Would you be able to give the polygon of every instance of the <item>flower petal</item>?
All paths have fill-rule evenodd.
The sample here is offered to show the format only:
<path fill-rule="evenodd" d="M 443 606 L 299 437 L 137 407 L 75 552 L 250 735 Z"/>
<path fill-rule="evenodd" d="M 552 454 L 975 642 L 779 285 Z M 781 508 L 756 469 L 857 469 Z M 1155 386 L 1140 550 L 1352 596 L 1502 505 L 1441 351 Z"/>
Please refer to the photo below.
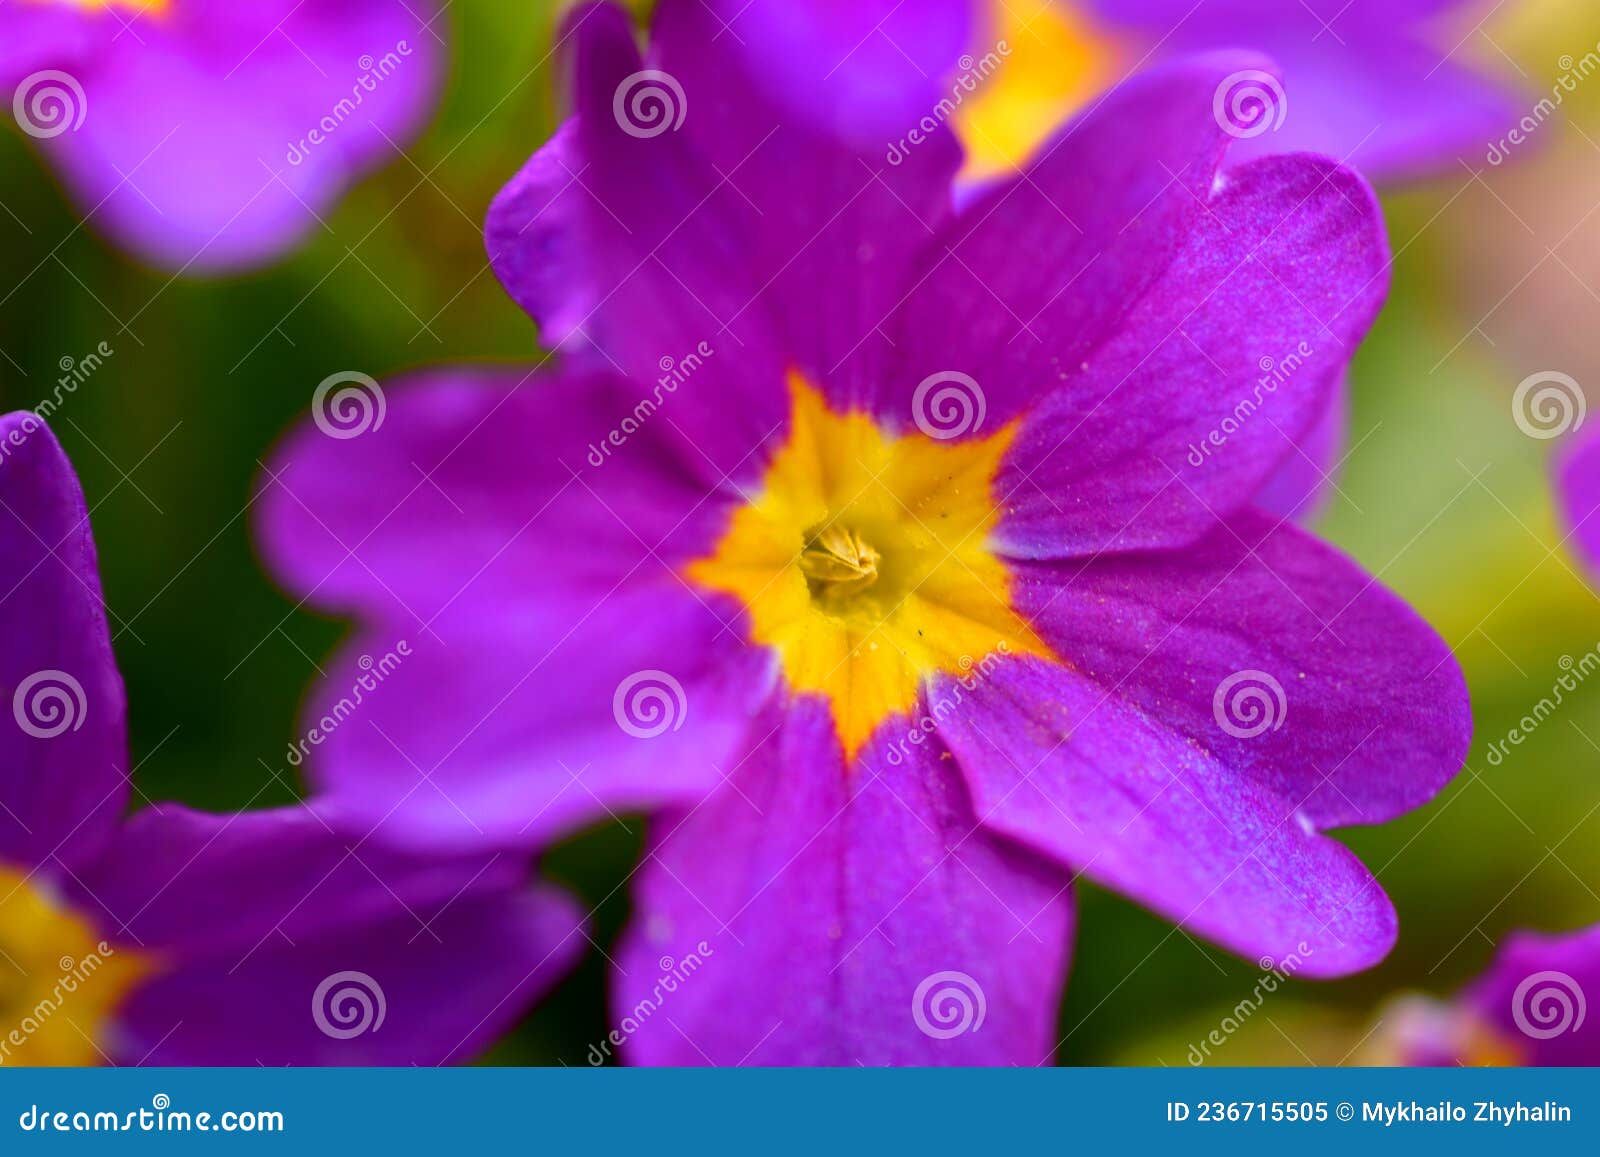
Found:
<path fill-rule="evenodd" d="M 763 465 L 754 452 L 785 419 L 784 361 L 762 310 L 752 309 L 758 292 L 729 221 L 727 204 L 739 194 L 690 151 L 686 136 L 673 127 L 684 105 L 677 81 L 643 69 L 626 15 L 609 4 L 580 6 L 568 18 L 566 38 L 574 42 L 576 118 L 503 189 L 490 209 L 486 237 L 491 264 L 508 291 L 543 327 L 543 340 L 571 356 L 585 355 L 622 373 L 642 397 L 669 367 L 698 351 L 705 362 L 675 407 L 670 433 L 711 485 L 754 479 Z"/>
<path fill-rule="evenodd" d="M 1002 548 L 1020 557 L 1056 558 L 1183 544 L 1210 530 L 1216 519 L 1246 505 L 1328 407 L 1338 377 L 1381 306 L 1388 285 L 1388 251 L 1376 199 L 1357 175 L 1321 159 L 1295 156 L 1258 160 L 1221 180 L 1205 214 L 1160 280 L 1119 324 L 1118 332 L 1029 414 L 998 480 L 1009 511 L 997 534 Z"/>
<path fill-rule="evenodd" d="M 442 62 L 430 5 L 387 0 L 334 4 L 318 0 L 286 10 L 263 31 L 258 20 L 231 17 L 224 6 L 209 5 L 169 17 L 140 16 L 136 33 L 103 37 L 98 49 L 74 68 L 87 102 L 80 127 L 39 141 L 91 221 L 127 248 L 164 267 L 194 271 L 227 270 L 272 260 L 312 231 L 353 177 L 383 161 L 420 129 L 437 93 Z"/>
<path fill-rule="evenodd" d="M 680 398 L 661 390 L 659 407 L 637 408 L 617 379 L 606 374 L 491 367 L 457 367 L 420 372 L 387 385 L 356 382 L 337 388 L 273 454 L 256 507 L 257 531 L 266 559 L 289 589 L 334 610 L 373 612 L 418 634 L 461 605 L 541 608 L 544 619 L 563 628 L 624 580 L 676 586 L 675 568 L 711 548 L 726 517 L 726 500 L 710 496 L 663 442 Z"/>
<path fill-rule="evenodd" d="M 943 93 L 933 94 L 966 42 L 967 4 L 928 0 L 911 9 L 890 0 L 800 6 L 783 0 L 740 0 L 724 14 L 697 0 L 663 0 L 654 23 L 655 53 L 662 68 L 681 83 L 689 105 L 682 131 L 698 153 L 737 195 L 726 201 L 729 228 L 736 229 L 760 299 L 753 307 L 766 312 L 783 345 L 788 364 L 798 367 L 840 407 L 869 401 L 889 373 L 894 351 L 882 329 L 911 285 L 913 260 L 951 215 L 951 182 L 960 163 L 960 149 L 947 126 L 921 126 L 915 146 L 903 139 Z"/>
<path fill-rule="evenodd" d="M 1063 667 L 1035 659 L 1006 659 L 940 728 L 972 790 L 974 810 L 983 826 L 1023 841 L 1234 952 L 1275 962 L 1293 953 L 1305 958 L 1305 975 L 1338 976 L 1370 966 L 1385 956 L 1396 936 L 1395 911 L 1374 879 L 1347 848 L 1302 826 L 1295 803 L 1245 775 L 1232 775 L 1223 763 L 1093 682 Z M 931 694 L 944 698 L 954 694 L 941 676 Z"/>
<path fill-rule="evenodd" d="M 1252 512 L 1185 553 L 1018 567 L 1019 609 L 1061 656 L 1064 665 L 1005 659 L 944 721 L 941 732 L 963 766 L 982 822 L 1054 853 L 1065 862 L 1242 954 L 1280 958 L 1309 945 L 1308 973 L 1338 975 L 1374 964 L 1394 938 L 1394 914 L 1376 881 L 1345 848 L 1317 832 L 1338 825 L 1382 822 L 1428 802 L 1459 768 L 1471 737 L 1465 680 L 1448 649 L 1410 610 L 1341 557 L 1298 531 Z"/>
<path fill-rule="evenodd" d="M 699 802 L 735 763 L 752 715 L 774 689 L 773 661 L 731 629 L 733 610 L 702 603 L 682 589 L 617 590 L 561 625 L 525 621 L 514 614 L 482 614 L 478 622 L 444 623 L 407 642 L 401 659 L 396 636 L 370 629 L 343 651 L 326 678 L 318 680 L 305 716 L 304 752 L 319 811 L 344 832 L 376 833 L 387 841 L 436 849 L 533 845 L 621 811 Z M 372 664 L 394 655 L 392 672 L 375 683 Z"/>
<path fill-rule="evenodd" d="M 128 792 L 124 689 L 111 647 L 88 512 L 76 475 L 48 426 L 33 413 L 13 413 L 0 418 L 0 639 L 0 685 L 4 714 L 0 729 L 0 859 L 27 865 L 77 861 L 91 854 L 126 807 Z"/>
<path fill-rule="evenodd" d="M 1119 85 L 1059 130 L 1017 176 L 991 185 L 929 244 L 906 301 L 888 328 L 905 361 L 885 387 L 880 411 L 888 420 L 909 425 L 917 386 L 930 375 L 954 371 L 975 379 L 985 398 L 988 428 L 998 428 L 1058 387 L 1116 328 L 1124 316 L 1157 281 L 1203 216 L 1218 164 L 1228 140 L 1212 111 L 1213 92 L 1229 70 L 1266 63 L 1246 54 L 1216 55 L 1148 70 Z"/>
<path fill-rule="evenodd" d="M 1535 1066 L 1592 1066 L 1600 1063 L 1600 1017 L 1588 1004 L 1600 990 L 1600 925 L 1561 934 L 1546 934 L 1524 929 L 1504 938 L 1489 969 L 1464 995 L 1463 1000 L 1526 1052 L 1526 1063 Z"/>
<path fill-rule="evenodd" d="M 160 970 L 128 997 L 111 1047 L 117 1061 L 161 1065 L 438 1064 L 470 1060 L 506 1029 L 569 968 L 583 946 L 581 913 L 562 892 L 519 885 L 511 861 L 408 862 L 397 856 L 337 839 L 306 813 L 296 809 L 231 816 L 206 816 L 171 807 L 139 815 L 88 884 L 97 897 L 111 897 L 126 926 L 112 938 L 154 953 Z M 369 1009 L 359 1007 L 355 994 L 366 993 Z"/>
<path fill-rule="evenodd" d="M 846 771 L 824 707 L 804 699 L 758 729 L 763 738 L 726 787 L 695 811 L 661 816 L 635 889 L 635 922 L 624 940 L 613 1010 L 621 1029 L 623 1058 L 637 1064 L 1039 1064 L 1053 1054 L 1055 1014 L 1067 961 L 1071 914 L 1067 877 L 976 830 L 964 789 L 934 745 L 904 743 L 891 763 L 889 740 L 874 743 L 853 771 Z M 660 980 L 694 953 L 701 965 L 673 990 L 664 991 Z"/>
<path fill-rule="evenodd" d="M 1592 574 L 1600 574 L 1600 518 L 1595 515 L 1600 509 L 1600 435 L 1589 433 L 1576 437 L 1560 451 L 1555 460 L 1555 486 L 1557 503 L 1569 532 L 1567 537 Z"/>
<path fill-rule="evenodd" d="M 1018 566 L 1016 573 L 1018 610 L 1074 670 L 1232 770 L 1287 799 L 1316 829 L 1386 822 L 1425 804 L 1460 770 L 1470 742 L 1472 723 L 1465 678 L 1448 645 L 1415 612 L 1344 556 L 1307 534 L 1258 512 L 1246 512 L 1183 553 Z M 1258 698 L 1249 689 L 1264 680 L 1240 680 L 1231 696 L 1218 688 L 1239 672 L 1264 672 L 1283 689 Z M 1257 705 L 1278 725 L 1246 737 L 1234 733 L 1258 728 Z"/>

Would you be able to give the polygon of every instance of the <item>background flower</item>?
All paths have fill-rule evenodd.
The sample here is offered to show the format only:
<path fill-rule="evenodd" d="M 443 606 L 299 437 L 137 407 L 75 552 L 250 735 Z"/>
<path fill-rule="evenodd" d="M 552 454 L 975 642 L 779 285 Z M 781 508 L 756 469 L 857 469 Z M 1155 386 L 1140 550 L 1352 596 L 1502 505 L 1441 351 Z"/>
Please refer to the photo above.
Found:
<path fill-rule="evenodd" d="M 0 1060 L 23 1064 L 438 1064 L 471 1059 L 569 966 L 582 942 L 582 920 L 559 890 L 527 888 L 525 866 L 509 857 L 430 859 L 400 856 L 339 836 L 301 807 L 209 816 L 175 805 L 151 805 L 122 820 L 131 797 L 121 681 L 110 649 L 88 512 L 72 471 L 48 427 L 31 413 L 0 417 L 0 589 L 0 685 L 12 693 L 0 731 L 0 1005 L 13 1020 L 0 1035 Z"/>
<path fill-rule="evenodd" d="M 273 260 L 320 227 L 320 221 L 356 176 L 398 157 L 432 112 L 448 55 L 448 23 L 432 0 L 270 0 L 242 5 L 220 0 L 122 0 L 84 5 L 73 0 L 15 0 L 0 7 L 0 88 L 13 93 L 16 123 L 60 174 L 84 220 L 142 258 L 177 272 L 225 271 Z"/>

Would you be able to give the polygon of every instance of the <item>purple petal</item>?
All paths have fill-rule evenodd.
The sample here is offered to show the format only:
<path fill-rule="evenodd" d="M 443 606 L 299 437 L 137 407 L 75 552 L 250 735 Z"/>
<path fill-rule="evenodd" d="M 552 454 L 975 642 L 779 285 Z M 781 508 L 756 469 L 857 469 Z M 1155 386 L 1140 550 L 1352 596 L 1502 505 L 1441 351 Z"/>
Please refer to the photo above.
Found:
<path fill-rule="evenodd" d="M 747 74 L 748 95 L 762 104 L 782 109 L 784 122 L 803 121 L 813 131 L 880 151 L 949 94 L 948 79 L 973 40 L 975 20 L 970 0 L 919 0 L 915 5 L 893 0 L 814 0 L 805 4 L 775 0 L 663 0 L 658 31 L 672 21 L 689 20 L 703 30 L 702 49 Z"/>
<path fill-rule="evenodd" d="M 1600 924 L 1569 933 L 1550 935 L 1529 931 L 1514 932 L 1503 941 L 1488 972 L 1465 993 L 1465 1001 L 1523 1051 L 1528 1064 L 1538 1066 L 1592 1066 L 1600 1064 L 1600 1010 L 1589 1006 L 1600 993 Z"/>
<path fill-rule="evenodd" d="M 541 323 L 544 341 L 574 355 L 584 352 L 628 377 L 640 396 L 648 396 L 662 371 L 698 351 L 704 362 L 674 408 L 671 434 L 710 483 L 755 480 L 763 464 L 753 452 L 788 417 L 783 361 L 762 310 L 754 308 L 757 291 L 725 206 L 739 194 L 693 154 L 674 117 L 686 109 L 676 81 L 644 73 L 626 16 L 610 5 L 590 5 L 571 14 L 566 37 L 574 43 L 577 117 L 508 184 L 491 206 L 486 235 L 491 264 L 511 295 Z"/>
<path fill-rule="evenodd" d="M 0 691 L 4 713 L 0 733 L 0 859 L 21 864 L 72 863 L 92 854 L 126 806 L 128 793 L 124 690 L 111 647 L 88 513 L 77 478 L 50 429 L 36 415 L 24 412 L 0 417 L 0 640 Z"/>
<path fill-rule="evenodd" d="M 1451 59 L 1476 18 L 1467 0 L 1318 0 L 1308 3 L 1273 0 L 1213 0 L 1198 6 L 1190 0 L 1090 0 L 1101 18 L 1125 28 L 1136 28 L 1168 54 L 1243 46 L 1269 54 L 1278 63 L 1287 97 L 1284 117 L 1276 129 L 1246 137 L 1228 156 L 1232 164 L 1268 154 L 1307 151 L 1328 155 L 1356 168 L 1375 181 L 1403 180 L 1456 170 L 1461 157 L 1477 163 L 1484 149 L 1510 128 L 1519 112 L 1509 87 Z"/>
<path fill-rule="evenodd" d="M 241 17 L 220 5 L 177 6 L 170 16 L 140 18 L 136 34 L 97 33 L 97 46 L 72 65 L 85 104 L 81 126 L 40 140 L 90 221 L 129 249 L 164 267 L 199 271 L 228 270 L 273 259 L 314 230 L 352 178 L 386 160 L 415 135 L 433 106 L 443 62 L 432 4 L 393 0 L 311 1 Z"/>
<path fill-rule="evenodd" d="M 1594 517 L 1600 508 L 1600 435 L 1592 432 L 1577 437 L 1557 455 L 1555 469 L 1555 482 L 1557 503 L 1568 530 L 1567 538 L 1592 574 L 1600 574 L 1600 517 Z"/>
<path fill-rule="evenodd" d="M 1020 567 L 1020 608 L 1065 662 L 1003 661 L 941 728 L 972 786 L 978 815 L 991 827 L 1027 841 L 1192 929 L 1248 956 L 1305 955 L 1307 975 L 1339 975 L 1375 964 L 1393 943 L 1394 913 L 1377 882 L 1343 846 L 1317 833 L 1325 827 L 1384 821 L 1428 801 L 1459 768 L 1471 734 L 1465 683 L 1448 649 L 1411 611 L 1334 552 L 1259 514 L 1247 514 L 1188 552 Z"/>
<path fill-rule="evenodd" d="M 960 163 L 960 150 L 948 128 L 923 129 L 917 145 L 902 141 L 910 126 L 933 106 L 932 85 L 948 71 L 943 63 L 912 64 L 911 57 L 936 55 L 943 44 L 951 63 L 965 41 L 965 5 L 942 0 L 910 7 L 881 0 L 821 6 L 762 0 L 720 6 L 740 10 L 724 32 L 719 14 L 700 0 L 667 0 L 658 7 L 654 43 L 660 66 L 681 83 L 689 106 L 682 130 L 697 152 L 737 195 L 726 199 L 726 211 L 760 291 L 758 308 L 770 316 L 788 357 L 839 404 L 867 401 L 887 376 L 894 351 L 882 329 L 912 282 L 912 262 L 950 217 L 950 184 Z"/>
<path fill-rule="evenodd" d="M 1297 449 L 1286 458 L 1255 497 L 1255 505 L 1280 518 L 1291 518 L 1303 525 L 1310 525 L 1324 512 L 1337 485 L 1336 479 L 1345 451 L 1349 418 L 1349 393 L 1347 380 L 1341 376 L 1329 400 L 1325 413 L 1297 443 Z"/>
<path fill-rule="evenodd" d="M 1470 741 L 1472 717 L 1463 675 L 1448 646 L 1416 613 L 1347 558 L 1296 528 L 1253 511 L 1239 516 L 1186 552 L 1075 563 L 1023 564 L 1017 570 L 1019 610 L 1074 669 L 1233 770 L 1291 800 L 1297 812 L 1316 828 L 1387 822 L 1431 800 L 1461 767 Z M 1265 672 L 1283 688 L 1282 711 L 1249 693 L 1258 680 L 1240 682 L 1236 694 L 1218 699 L 1217 688 L 1240 671 Z M 1257 729 L 1234 718 L 1266 705 L 1277 726 L 1245 738 L 1227 730 L 1218 720 L 1235 720 L 1234 731 Z"/>
<path fill-rule="evenodd" d="M 1232 70 L 1263 62 L 1245 55 L 1221 55 L 1153 69 L 1120 85 L 1058 132 L 1019 176 L 992 185 L 927 247 L 924 269 L 913 278 L 910 296 L 893 323 L 894 340 L 907 359 L 886 388 L 880 411 L 893 422 L 910 425 L 916 389 L 929 375 L 953 371 L 975 378 L 986 402 L 987 419 L 979 433 L 999 428 L 1060 385 L 1120 324 L 1125 314 L 1152 288 L 1204 216 L 1217 165 L 1228 140 L 1211 110 L 1218 81 Z"/>
<path fill-rule="evenodd" d="M 847 772 L 826 709 L 804 700 L 756 730 L 762 740 L 725 788 L 694 811 L 661 816 L 635 891 L 635 920 L 624 942 L 613 1008 L 623 1058 L 635 1064 L 1046 1064 L 1055 1050 L 1055 1013 L 1066 966 L 1072 919 L 1067 877 L 977 830 L 964 787 L 934 744 L 880 740 Z M 693 958 L 693 973 L 676 985 L 681 964 Z"/>
<path fill-rule="evenodd" d="M 682 589 L 616 591 L 559 628 L 522 622 L 526 615 L 480 613 L 478 625 L 441 623 L 406 643 L 400 659 L 396 637 L 371 630 L 343 652 L 326 678 L 318 681 L 306 713 L 305 755 L 310 779 L 322 791 L 316 806 L 343 830 L 376 831 L 387 841 L 434 847 L 532 845 L 620 811 L 699 802 L 735 764 L 753 712 L 771 693 L 775 677 L 770 658 L 727 628 L 731 610 L 711 610 Z M 369 665 L 387 654 L 396 656 L 392 672 L 375 685 Z"/>
<path fill-rule="evenodd" d="M 572 963 L 582 946 L 582 916 L 561 892 L 545 887 L 525 889 L 511 860 L 415 861 L 337 839 L 301 809 L 212 817 L 164 806 L 138 815 L 80 884 L 113 940 L 152 953 L 160 969 L 129 996 L 112 1047 L 120 1062 L 168 1065 L 438 1064 L 470 1060 L 516 1020 Z"/>
<path fill-rule="evenodd" d="M 1105 345 L 1065 375 L 1063 384 L 1028 416 L 998 480 L 1008 510 L 997 536 L 1007 552 L 1028 558 L 1062 557 L 1184 543 L 1249 502 L 1327 407 L 1339 375 L 1382 304 L 1388 284 L 1388 251 L 1376 200 L 1356 175 L 1323 160 L 1297 156 L 1262 159 L 1223 178 L 1186 245 Z"/>
<path fill-rule="evenodd" d="M 356 381 L 331 389 L 306 421 L 278 447 L 262 480 L 255 518 L 263 553 L 287 587 L 332 609 L 379 614 L 418 633 L 444 614 L 487 603 L 499 607 L 543 607 L 531 613 L 564 630 L 625 578 L 680 589 L 674 575 L 684 563 L 707 552 L 721 531 L 730 499 L 710 496 L 667 443 L 680 401 L 695 381 L 659 393 L 660 408 L 637 409 L 625 385 L 604 374 L 491 367 L 428 370 L 387 384 Z"/>
<path fill-rule="evenodd" d="M 314 421 L 290 437 L 273 459 L 258 507 L 263 547 L 295 593 L 359 616 L 367 626 L 319 686 L 305 716 L 308 731 L 289 759 L 307 762 L 326 813 L 361 834 L 382 823 L 386 838 L 434 844 L 537 842 L 555 829 L 624 808 L 697 800 L 720 781 L 754 708 L 771 691 L 770 657 L 745 645 L 731 608 L 701 598 L 679 575 L 684 563 L 709 551 L 726 520 L 728 502 L 693 482 L 663 442 L 681 398 L 666 394 L 660 412 L 637 412 L 610 376 L 567 373 L 532 379 L 515 371 L 440 371 L 382 392 L 384 417 L 376 420 L 379 393 L 368 390 L 369 427 L 355 437 L 333 437 Z M 656 722 L 628 713 L 668 710 L 662 734 L 642 739 Z"/>

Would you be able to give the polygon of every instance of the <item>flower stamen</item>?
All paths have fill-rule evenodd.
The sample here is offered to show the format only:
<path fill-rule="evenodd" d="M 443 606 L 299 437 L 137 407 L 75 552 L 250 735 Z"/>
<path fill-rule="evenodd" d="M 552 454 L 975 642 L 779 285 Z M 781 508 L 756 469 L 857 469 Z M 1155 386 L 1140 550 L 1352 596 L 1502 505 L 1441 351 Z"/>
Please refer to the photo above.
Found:
<path fill-rule="evenodd" d="M 814 599 L 825 604 L 835 603 L 867 590 L 878 581 L 879 553 L 862 539 L 858 533 L 835 524 L 828 524 L 813 535 L 808 535 L 808 544 L 800 555 L 799 565 L 806 578 L 809 591 Z"/>

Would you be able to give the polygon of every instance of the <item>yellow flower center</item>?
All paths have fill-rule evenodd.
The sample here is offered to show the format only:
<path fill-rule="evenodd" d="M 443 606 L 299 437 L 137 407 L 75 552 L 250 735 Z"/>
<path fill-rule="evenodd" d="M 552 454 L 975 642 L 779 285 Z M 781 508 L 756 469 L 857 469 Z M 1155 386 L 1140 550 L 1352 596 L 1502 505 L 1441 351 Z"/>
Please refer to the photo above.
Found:
<path fill-rule="evenodd" d="M 1061 0 L 993 0 L 992 26 L 1003 49 L 991 50 L 1002 60 L 997 70 L 978 81 L 980 87 L 958 107 L 955 119 L 958 134 L 967 151 L 966 176 L 982 178 L 1007 173 L 1018 167 L 1065 116 L 1116 79 L 1123 48 L 1084 15 Z"/>
<path fill-rule="evenodd" d="M 0 1066 L 78 1066 L 98 1064 L 104 1059 L 97 1042 L 125 994 L 150 971 L 144 957 L 108 945 L 85 921 L 56 905 L 22 874 L 0 866 Z"/>
<path fill-rule="evenodd" d="M 1009 572 L 987 546 L 988 534 L 1000 517 L 993 496 L 995 473 L 1016 432 L 1013 425 L 987 437 L 949 443 L 916 433 L 890 435 L 863 412 L 833 412 L 817 390 L 791 374 L 792 413 L 788 441 L 775 453 L 756 499 L 737 509 L 714 551 L 686 568 L 691 581 L 738 599 L 748 613 L 751 639 L 776 651 L 792 691 L 826 696 L 846 755 L 853 758 L 885 718 L 914 710 L 922 679 L 938 671 L 965 673 L 975 660 L 1000 650 L 1049 656 L 1049 648 L 1012 609 Z"/>

